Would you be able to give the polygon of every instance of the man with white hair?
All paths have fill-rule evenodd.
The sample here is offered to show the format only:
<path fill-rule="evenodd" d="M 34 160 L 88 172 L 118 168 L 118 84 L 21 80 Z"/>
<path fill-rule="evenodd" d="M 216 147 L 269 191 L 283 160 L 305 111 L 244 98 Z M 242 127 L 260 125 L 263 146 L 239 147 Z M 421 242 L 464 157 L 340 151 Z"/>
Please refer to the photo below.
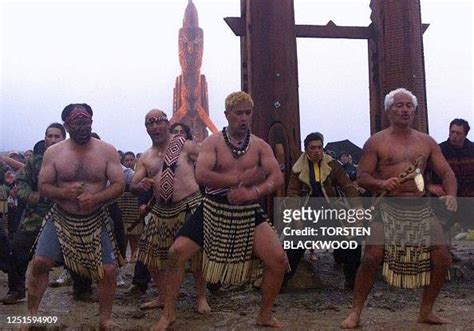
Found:
<path fill-rule="evenodd" d="M 444 158 L 438 145 L 430 136 L 411 128 L 418 100 L 411 92 L 403 88 L 389 92 L 385 98 L 385 109 L 391 124 L 389 127 L 371 136 L 364 146 L 358 170 L 358 184 L 364 188 L 376 192 L 382 192 L 387 198 L 376 205 L 378 214 L 371 223 L 371 235 L 367 240 L 363 259 L 357 274 L 354 291 L 352 309 L 348 316 L 341 324 L 341 328 L 356 328 L 365 302 L 374 282 L 375 275 L 380 264 L 384 263 L 383 277 L 390 285 L 407 288 L 425 287 L 418 318 L 419 323 L 440 324 L 452 323 L 448 319 L 435 315 L 431 309 L 444 283 L 451 260 L 447 245 L 443 239 L 443 233 L 439 222 L 434 215 L 426 199 L 421 198 L 424 194 L 424 190 L 418 181 L 425 170 L 427 163 L 442 180 L 443 189 L 447 193 L 439 199 L 444 200 L 447 210 L 455 211 L 457 207 L 456 198 L 456 180 L 453 172 Z M 404 235 L 411 233 L 410 242 L 391 241 Z"/>

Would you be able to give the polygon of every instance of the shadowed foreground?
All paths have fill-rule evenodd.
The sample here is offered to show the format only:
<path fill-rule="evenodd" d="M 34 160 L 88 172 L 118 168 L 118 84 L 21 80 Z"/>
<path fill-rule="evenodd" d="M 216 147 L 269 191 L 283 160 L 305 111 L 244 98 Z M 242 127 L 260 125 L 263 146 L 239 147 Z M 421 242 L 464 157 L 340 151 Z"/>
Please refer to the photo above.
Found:
<path fill-rule="evenodd" d="M 466 330 L 471 329 L 474 321 L 474 247 L 474 241 L 455 242 L 455 253 L 464 260 L 452 267 L 452 280 L 446 283 L 433 310 L 452 320 L 455 324 L 447 326 L 427 326 L 416 323 L 418 309 L 422 290 L 403 290 L 389 287 L 381 281 L 377 281 L 367 303 L 367 307 L 362 316 L 362 330 Z M 290 329 L 319 330 L 338 330 L 340 323 L 349 312 L 352 293 L 343 289 L 344 278 L 341 270 L 336 270 L 330 252 L 319 253 L 315 268 L 325 285 L 324 289 L 281 293 L 277 299 L 274 310 L 277 317 L 290 323 Z M 178 320 L 173 326 L 173 330 L 206 330 L 259 329 L 254 325 L 260 299 L 260 293 L 250 286 L 221 289 L 216 295 L 209 295 L 209 302 L 213 310 L 209 316 L 202 316 L 195 313 L 195 302 L 192 276 L 188 275 L 178 303 Z M 40 315 L 45 316 L 58 316 L 58 322 L 54 325 L 62 329 L 71 329 L 79 327 L 92 328 L 98 324 L 98 304 L 72 301 L 72 286 L 65 286 L 58 288 L 48 288 L 40 306 Z M 120 328 L 131 330 L 141 330 L 149 328 L 158 320 L 161 310 L 142 311 L 137 308 L 140 304 L 153 298 L 156 292 L 153 287 L 141 298 L 124 297 L 125 288 L 117 288 L 113 309 L 113 318 Z M 7 324 L 7 316 L 26 316 L 26 302 L 14 305 L 0 305 L 0 329 L 20 326 Z M 7 276 L 1 272 L 0 277 L 0 296 L 6 293 Z M 133 264 L 125 266 L 127 286 L 131 283 Z M 60 269 L 56 269 L 51 273 L 50 278 L 59 276 Z"/>

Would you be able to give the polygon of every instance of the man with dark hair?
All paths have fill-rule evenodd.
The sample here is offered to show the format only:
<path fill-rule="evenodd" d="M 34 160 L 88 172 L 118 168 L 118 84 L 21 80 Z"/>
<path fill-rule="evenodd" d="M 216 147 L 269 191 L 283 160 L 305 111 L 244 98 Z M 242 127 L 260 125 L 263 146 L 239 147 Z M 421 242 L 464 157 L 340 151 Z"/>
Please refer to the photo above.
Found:
<path fill-rule="evenodd" d="M 32 248 L 41 227 L 42 221 L 52 206 L 52 201 L 41 195 L 38 191 L 38 177 L 43 160 L 43 155 L 36 153 L 25 165 L 17 177 L 18 197 L 25 202 L 26 207 L 20 222 L 19 228 L 13 239 L 9 260 L 8 279 L 8 293 L 2 300 L 2 304 L 13 304 L 25 300 L 25 276 L 28 264 L 31 258 L 30 252 Z M 47 148 L 65 139 L 65 131 L 63 126 L 58 123 L 51 123 L 45 131 L 44 148 Z"/>
<path fill-rule="evenodd" d="M 346 173 L 351 181 L 354 182 L 357 180 L 357 169 L 352 163 L 352 158 L 351 156 L 348 152 L 342 151 L 339 156 L 339 160 Z"/>
<path fill-rule="evenodd" d="M 84 276 L 98 281 L 99 315 L 99 328 L 110 329 L 115 325 L 111 319 L 112 305 L 115 289 L 115 273 L 117 261 L 122 263 L 113 234 L 113 227 L 104 206 L 122 193 L 124 188 L 124 180 L 117 152 L 113 146 L 95 138 L 91 138 L 92 127 L 92 109 L 86 104 L 73 104 L 66 107 L 62 114 L 64 125 L 71 138 L 46 149 L 39 177 L 39 193 L 55 202 L 45 221 L 45 224 L 41 232 L 31 267 L 31 276 L 28 286 L 28 314 L 37 315 L 41 298 L 47 286 L 49 270 L 58 262 L 64 261 L 66 267 Z"/>
<path fill-rule="evenodd" d="M 467 138 L 470 128 L 469 123 L 463 119 L 455 119 L 451 121 L 449 128 L 449 135 L 448 139 L 440 144 L 441 151 L 456 176 L 457 184 L 457 197 L 468 198 L 474 198 L 474 143 Z M 461 199 L 457 213 L 451 218 L 460 224 L 462 228 L 466 230 L 474 228 L 474 203 L 465 199 Z M 438 197 L 446 195 L 439 177 L 434 175 L 433 178 L 433 184 L 428 187 L 431 193 Z M 445 224 L 449 228 L 451 224 Z"/>
<path fill-rule="evenodd" d="M 24 153 L 25 163 L 31 158 L 32 158 L 34 154 L 33 151 L 34 150 L 26 150 Z"/>
<path fill-rule="evenodd" d="M 65 123 L 69 116 L 69 120 L 73 119 L 74 118 L 70 118 L 70 114 L 75 110 L 80 108 L 81 109 L 89 114 L 90 118 L 92 118 L 93 114 L 92 108 L 87 104 L 83 103 L 80 103 L 76 104 L 70 104 L 64 108 L 61 114 L 61 118 Z"/>
<path fill-rule="evenodd" d="M 47 137 L 48 133 L 48 130 L 52 128 L 57 129 L 59 130 L 63 138 L 62 140 L 66 139 L 66 131 L 63 125 L 59 123 L 55 122 L 49 125 L 45 133 L 45 137 Z M 54 136 L 57 137 L 57 135 Z"/>
<path fill-rule="evenodd" d="M 9 241 L 8 236 L 4 227 L 5 222 L 4 221 L 7 216 L 7 198 L 2 188 L 4 175 L 9 169 L 9 166 L 4 163 L 0 156 L 0 242 L 5 243 L 2 245 L 0 245 L 0 270 L 6 273 L 8 270 L 8 259 L 10 251 L 10 245 Z"/>
<path fill-rule="evenodd" d="M 129 151 L 125 152 L 121 159 L 121 161 L 122 165 L 129 169 L 133 170 L 135 169 L 136 161 L 137 161 L 135 155 L 132 151 Z"/>
<path fill-rule="evenodd" d="M 288 197 L 301 197 L 322 198 L 320 199 L 315 199 L 315 208 L 328 207 L 327 203 L 334 202 L 339 196 L 339 188 L 347 198 L 359 198 L 356 186 L 351 181 L 346 174 L 341 164 L 323 151 L 324 138 L 322 134 L 318 132 L 308 134 L 304 141 L 305 151 L 295 163 L 292 168 L 287 193 Z M 356 249 L 338 249 L 334 250 L 334 257 L 336 261 L 342 263 L 346 280 L 345 285 L 346 289 L 352 289 L 354 285 L 356 273 L 360 263 L 361 248 L 359 244 Z M 291 272 L 286 275 L 285 282 L 294 274 L 299 263 L 304 254 L 304 249 L 287 250 L 291 268 Z M 357 200 L 357 204 L 351 207 L 358 208 L 362 207 L 362 200 Z"/>
<path fill-rule="evenodd" d="M 173 135 L 179 135 L 183 137 L 187 140 L 192 140 L 193 138 L 190 127 L 181 122 L 177 122 L 170 126 L 170 133 Z"/>
<path fill-rule="evenodd" d="M 18 199 L 17 193 L 16 178 L 17 175 L 25 165 L 16 158 L 6 156 L 0 156 L 0 177 L 0 189 L 5 197 L 4 203 L 6 208 L 2 210 L 3 216 L 7 220 L 6 224 L 8 229 L 7 233 L 9 240 L 8 244 L 10 244 L 17 230 L 25 205 L 23 201 Z"/>
<path fill-rule="evenodd" d="M 124 231 L 125 247 L 130 243 L 130 248 L 131 254 L 129 262 L 133 263 L 136 262 L 137 256 L 137 247 L 139 238 L 143 231 L 143 227 L 142 223 L 134 224 L 139 216 L 139 209 L 137 197 L 131 193 L 130 188 L 131 179 L 133 178 L 136 161 L 134 152 L 128 151 L 122 156 L 121 160 L 123 171 L 129 173 L 130 181 L 126 182 L 125 191 L 119 198 L 117 202 L 122 215 L 122 220 Z"/>
<path fill-rule="evenodd" d="M 44 140 L 40 140 L 34 145 L 33 150 L 33 154 L 36 155 L 43 155 L 45 150 L 45 142 Z"/>

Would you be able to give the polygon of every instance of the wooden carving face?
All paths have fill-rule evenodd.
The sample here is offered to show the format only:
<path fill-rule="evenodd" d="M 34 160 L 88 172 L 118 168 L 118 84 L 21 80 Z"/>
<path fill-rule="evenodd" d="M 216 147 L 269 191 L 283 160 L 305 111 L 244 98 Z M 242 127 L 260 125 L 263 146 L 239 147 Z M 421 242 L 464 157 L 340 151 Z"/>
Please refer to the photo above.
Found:
<path fill-rule="evenodd" d="M 199 70 L 202 64 L 203 46 L 203 36 L 202 29 L 198 28 L 181 28 L 179 35 L 179 56 L 180 64 L 183 70 L 183 71 L 194 70 Z"/>

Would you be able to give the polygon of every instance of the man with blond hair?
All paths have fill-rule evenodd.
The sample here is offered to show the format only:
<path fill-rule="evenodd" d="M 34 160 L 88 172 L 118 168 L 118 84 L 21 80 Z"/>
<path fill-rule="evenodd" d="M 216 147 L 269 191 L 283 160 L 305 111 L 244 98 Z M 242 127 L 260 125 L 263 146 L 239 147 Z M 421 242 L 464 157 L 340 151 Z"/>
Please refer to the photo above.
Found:
<path fill-rule="evenodd" d="M 164 311 L 156 328 L 161 330 L 165 329 L 176 320 L 175 306 L 179 289 L 183 278 L 185 262 L 191 258 L 203 248 L 203 273 L 206 281 L 212 283 L 239 284 L 258 275 L 258 262 L 252 258 L 253 254 L 264 263 L 261 307 L 256 319 L 257 325 L 278 328 L 285 327 L 286 323 L 276 319 L 272 312 L 273 303 L 280 289 L 283 277 L 288 265 L 286 255 L 269 223 L 265 214 L 257 201 L 275 191 L 283 182 L 283 177 L 271 148 L 267 143 L 249 132 L 254 104 L 250 96 L 244 92 L 234 92 L 227 97 L 225 103 L 225 115 L 229 124 L 223 130 L 206 138 L 202 144 L 196 167 L 196 177 L 199 184 L 206 187 L 206 193 L 201 206 L 177 234 L 177 238 L 170 250 L 169 279 Z"/>

